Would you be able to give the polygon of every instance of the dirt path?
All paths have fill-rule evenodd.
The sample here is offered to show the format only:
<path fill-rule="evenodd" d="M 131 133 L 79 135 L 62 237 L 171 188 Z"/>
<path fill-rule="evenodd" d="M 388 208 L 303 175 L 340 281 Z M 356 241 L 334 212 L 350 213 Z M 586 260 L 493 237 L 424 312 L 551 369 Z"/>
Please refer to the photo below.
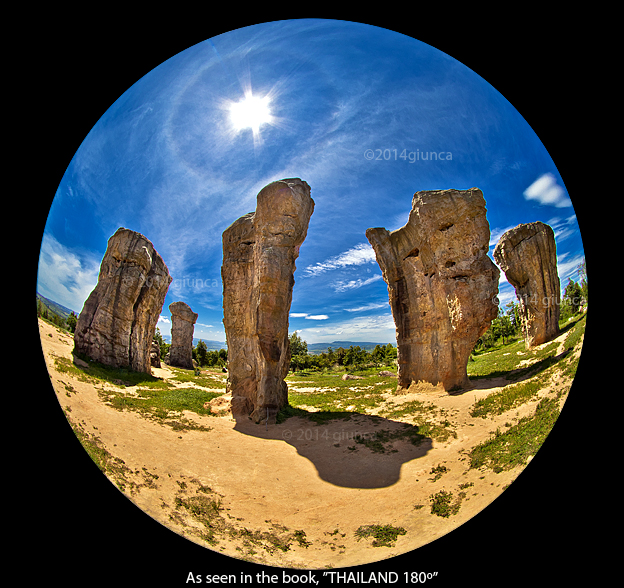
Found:
<path fill-rule="evenodd" d="M 524 469 L 520 466 L 497 474 L 487 469 L 469 469 L 466 452 L 499 428 L 534 410 L 537 400 L 489 420 L 468 415 L 475 401 L 493 392 L 503 381 L 480 381 L 479 387 L 459 395 L 412 394 L 388 399 L 388 405 L 419 400 L 433 403 L 451 424 L 457 436 L 441 443 L 429 440 L 416 447 L 406 440 L 394 441 L 393 452 L 376 453 L 355 441 L 356 435 L 374 437 L 378 430 L 399 430 L 405 425 L 397 419 L 374 418 L 365 415 L 320 425 L 295 417 L 272 427 L 237 422 L 228 415 L 203 417 L 187 411 L 184 416 L 204 430 L 178 430 L 130 411 L 120 411 L 106 404 L 99 392 L 109 384 L 90 383 L 56 369 L 55 356 L 71 359 L 72 337 L 40 320 L 40 330 L 45 359 L 57 397 L 72 423 L 80 428 L 106 451 L 113 466 L 107 474 L 140 509 L 172 530 L 196 542 L 227 555 L 276 566 L 314 568 L 354 566 L 411 551 L 451 531 L 481 511 Z M 356 529 L 373 524 L 401 527 L 406 531 L 388 546 L 375 547 L 371 538 L 357 539 Z M 455 499 L 464 493 L 458 513 L 444 519 L 431 513 L 431 496 L 443 490 L 452 493 Z M 173 375 L 166 366 L 153 374 L 166 379 Z M 447 469 L 436 478 L 432 468 Z"/>

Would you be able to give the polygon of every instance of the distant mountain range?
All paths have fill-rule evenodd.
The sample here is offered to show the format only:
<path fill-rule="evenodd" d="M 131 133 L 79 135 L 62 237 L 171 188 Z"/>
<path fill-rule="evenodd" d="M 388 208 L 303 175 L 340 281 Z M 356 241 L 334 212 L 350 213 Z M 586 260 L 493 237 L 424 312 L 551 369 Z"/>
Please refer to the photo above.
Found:
<path fill-rule="evenodd" d="M 79 312 L 74 311 L 52 300 L 45 297 L 38 292 L 36 292 L 36 298 L 41 301 L 44 306 L 49 310 L 54 313 L 65 319 L 69 316 L 72 311 L 78 317 Z"/>
<path fill-rule="evenodd" d="M 334 351 L 340 347 L 347 349 L 352 346 L 358 346 L 368 352 L 373 351 L 376 346 L 379 345 L 385 346 L 387 343 L 362 342 L 346 341 L 334 341 L 330 343 L 307 343 L 308 352 L 312 354 L 319 354 L 327 351 L 330 346 Z"/>
<path fill-rule="evenodd" d="M 199 341 L 202 340 L 206 344 L 208 352 L 214 350 L 218 351 L 221 349 L 227 349 L 227 345 L 226 342 L 222 342 L 213 340 L 208 340 L 203 338 L 199 338 L 193 337 L 193 346 L 196 346 Z M 168 343 L 171 343 L 171 336 L 169 335 L 163 334 L 163 340 Z"/>

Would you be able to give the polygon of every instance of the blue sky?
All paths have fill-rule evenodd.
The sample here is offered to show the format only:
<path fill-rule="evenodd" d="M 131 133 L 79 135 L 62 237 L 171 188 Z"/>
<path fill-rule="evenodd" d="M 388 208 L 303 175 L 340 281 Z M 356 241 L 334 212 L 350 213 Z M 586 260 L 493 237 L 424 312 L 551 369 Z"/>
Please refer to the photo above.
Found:
<path fill-rule="evenodd" d="M 340 21 L 304 19 L 260 24 L 228 32 L 188 48 L 155 68 L 120 96 L 87 135 L 66 170 L 53 201 L 42 240 L 37 289 L 44 295 L 78 312 L 94 286 L 108 238 L 121 226 L 144 233 L 154 244 L 173 276 L 158 325 L 164 334 L 170 333 L 169 303 L 182 299 L 199 315 L 194 336 L 224 342 L 222 319 L 221 234 L 236 218 L 255 209 L 256 194 L 273 180 L 298 176 L 310 184 L 316 205 L 297 263 L 289 327 L 310 343 L 338 340 L 396 342 L 386 287 L 364 230 L 379 225 L 393 231 L 406 223 L 414 192 L 418 190 L 479 187 L 485 196 L 492 236 L 490 254 L 502 232 L 521 223 L 540 220 L 551 225 L 556 234 L 560 278 L 564 286 L 583 258 L 583 248 L 574 209 L 554 162 L 527 122 L 495 88 L 457 60 L 418 40 L 375 26 Z M 239 128 L 232 117 L 233 106 L 251 95 L 264 101 L 264 117 L 254 127 Z M 502 273 L 499 297 L 503 305 L 515 296 Z"/>

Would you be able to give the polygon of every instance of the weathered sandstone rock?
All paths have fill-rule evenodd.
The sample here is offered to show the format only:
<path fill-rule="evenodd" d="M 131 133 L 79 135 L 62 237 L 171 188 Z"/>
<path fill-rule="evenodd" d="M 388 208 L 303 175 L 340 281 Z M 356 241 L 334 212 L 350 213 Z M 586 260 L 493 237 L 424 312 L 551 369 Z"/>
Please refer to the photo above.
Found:
<path fill-rule="evenodd" d="M 172 317 L 171 338 L 171 346 L 169 352 L 169 365 L 180 367 L 187 369 L 193 369 L 192 351 L 193 343 L 194 325 L 198 317 L 185 302 L 178 301 L 170 304 L 169 307 Z"/>
<path fill-rule="evenodd" d="M 121 228 L 110 239 L 100 267 L 98 282 L 86 301 L 78 319 L 74 335 L 75 353 L 83 354 L 96 361 L 114 367 L 127 366 L 136 371 L 151 373 L 150 362 L 150 352 L 156 324 L 170 283 L 172 279 L 163 260 L 146 237 L 132 230 Z"/>
<path fill-rule="evenodd" d="M 421 381 L 450 390 L 468 387 L 467 362 L 477 340 L 486 330 L 497 315 L 498 269 L 487 255 L 490 235 L 483 195 L 478 188 L 466 190 L 443 190 L 418 192 L 414 195 L 408 221 L 405 226 L 391 233 L 383 228 L 368 228 L 366 234 L 374 250 L 388 288 L 390 303 L 397 331 L 398 363 L 398 390 L 405 389 Z"/>
<path fill-rule="evenodd" d="M 314 206 L 307 183 L 297 178 L 276 181 L 263 188 L 258 195 L 256 211 L 240 218 L 223 232 L 223 262 L 222 269 L 224 322 L 228 351 L 228 372 L 227 391 L 232 394 L 232 411 L 235 416 L 248 415 L 256 422 L 274 422 L 277 411 L 287 403 L 287 386 L 284 380 L 288 372 L 291 357 L 288 338 L 288 319 L 294 282 L 295 261 L 307 233 L 308 225 Z"/>
<path fill-rule="evenodd" d="M 160 346 L 157 341 L 152 341 L 150 353 L 150 366 L 160 368 L 161 366 L 160 356 L 161 356 L 160 350 Z"/>
<path fill-rule="evenodd" d="M 514 286 L 522 314 L 526 348 L 528 349 L 548 341 L 557 336 L 559 329 L 558 325 L 560 310 L 560 283 L 557 268 L 556 244 L 553 229 L 548 225 L 539 221 L 526 224 L 521 224 L 503 234 L 494 249 L 494 258 L 505 274 L 509 283 Z"/>

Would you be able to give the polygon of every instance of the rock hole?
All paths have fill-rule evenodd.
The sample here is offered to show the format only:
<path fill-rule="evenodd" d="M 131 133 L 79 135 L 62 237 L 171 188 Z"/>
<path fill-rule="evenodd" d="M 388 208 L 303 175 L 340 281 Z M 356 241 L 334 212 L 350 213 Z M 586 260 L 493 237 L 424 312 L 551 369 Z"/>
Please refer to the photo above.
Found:
<path fill-rule="evenodd" d="M 418 248 L 414 248 L 412 251 L 405 256 L 404 260 L 410 257 L 418 257 L 419 255 L 419 250 Z"/>
<path fill-rule="evenodd" d="M 445 267 L 448 268 L 455 266 L 457 264 L 453 261 L 450 261 L 450 260 L 445 263 Z"/>
<path fill-rule="evenodd" d="M 455 225 L 452 223 L 445 223 L 438 229 L 442 232 L 446 231 Z"/>

